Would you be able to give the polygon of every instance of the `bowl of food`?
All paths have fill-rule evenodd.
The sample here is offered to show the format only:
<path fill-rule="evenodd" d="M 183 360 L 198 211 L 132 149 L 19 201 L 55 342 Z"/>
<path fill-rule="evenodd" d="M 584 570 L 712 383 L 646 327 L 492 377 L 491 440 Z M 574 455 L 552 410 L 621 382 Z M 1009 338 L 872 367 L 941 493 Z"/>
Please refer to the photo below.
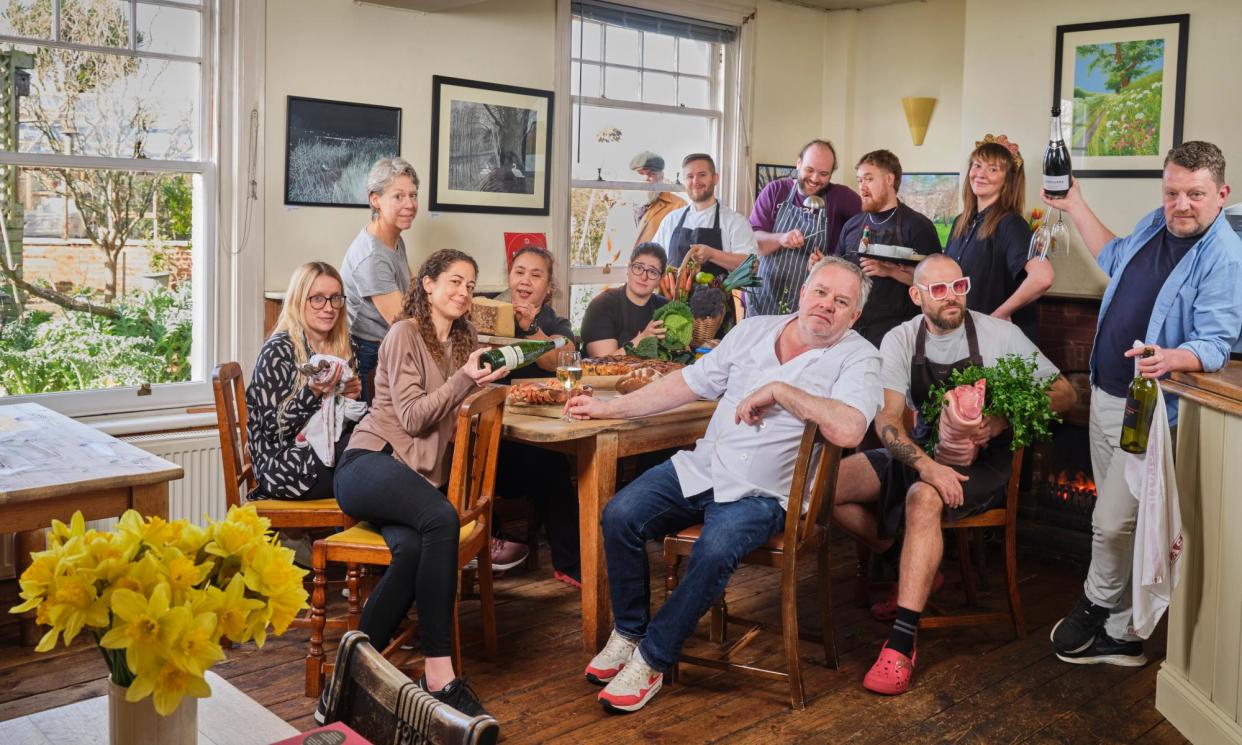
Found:
<path fill-rule="evenodd" d="M 868 245 L 868 250 L 861 255 L 869 255 L 878 258 L 885 258 L 908 259 L 912 258 L 915 253 L 913 249 L 907 247 L 883 244 L 873 244 Z"/>

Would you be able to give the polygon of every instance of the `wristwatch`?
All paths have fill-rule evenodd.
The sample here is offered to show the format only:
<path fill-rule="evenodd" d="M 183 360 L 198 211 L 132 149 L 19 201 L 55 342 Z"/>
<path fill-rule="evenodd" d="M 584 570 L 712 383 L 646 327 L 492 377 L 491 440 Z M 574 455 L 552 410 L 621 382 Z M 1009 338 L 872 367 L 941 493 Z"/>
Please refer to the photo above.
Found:
<path fill-rule="evenodd" d="M 536 319 L 532 319 L 530 325 L 525 329 L 521 329 L 520 325 L 519 328 L 524 334 L 529 335 L 536 333 L 540 330 Z"/>

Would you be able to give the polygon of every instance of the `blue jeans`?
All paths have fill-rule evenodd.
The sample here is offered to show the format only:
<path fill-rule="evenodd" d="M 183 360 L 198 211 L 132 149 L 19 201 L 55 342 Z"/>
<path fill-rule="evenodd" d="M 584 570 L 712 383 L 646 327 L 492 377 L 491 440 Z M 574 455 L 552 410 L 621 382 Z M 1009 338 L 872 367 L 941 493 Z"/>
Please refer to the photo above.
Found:
<path fill-rule="evenodd" d="M 380 343 L 351 336 L 351 342 L 357 364 L 357 371 L 361 384 L 360 400 L 370 405 L 374 396 L 374 374 L 378 364 L 378 354 Z"/>
<path fill-rule="evenodd" d="M 671 460 L 650 469 L 618 493 L 607 505 L 601 518 L 610 594 L 617 632 L 628 639 L 641 640 L 639 648 L 646 662 L 660 672 L 670 668 L 698 622 L 724 590 L 730 578 L 744 556 L 765 543 L 783 527 L 785 512 L 776 499 L 755 495 L 734 502 L 716 503 L 711 489 L 686 497 L 683 493 Z M 650 618 L 650 577 L 645 542 L 658 539 L 700 522 L 705 526 L 692 551 L 681 582 L 654 617 Z"/>

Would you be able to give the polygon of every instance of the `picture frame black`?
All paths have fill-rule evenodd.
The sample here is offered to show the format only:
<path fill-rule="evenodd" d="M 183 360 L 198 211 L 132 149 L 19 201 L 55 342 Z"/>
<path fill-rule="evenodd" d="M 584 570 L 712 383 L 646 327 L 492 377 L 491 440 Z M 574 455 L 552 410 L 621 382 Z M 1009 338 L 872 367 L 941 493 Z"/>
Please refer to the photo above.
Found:
<path fill-rule="evenodd" d="M 1168 149 L 1182 143 L 1190 14 L 1171 15 L 1060 25 L 1056 29 L 1052 102 L 1061 107 L 1063 132 L 1069 119 L 1069 136 L 1065 139 L 1071 150 L 1075 176 L 1087 178 L 1160 178 L 1163 158 Z M 1099 92 L 1083 90 L 1075 76 L 1082 71 L 1077 64 L 1081 49 L 1105 44 L 1150 43 L 1161 43 L 1160 72 L 1162 80 L 1147 83 L 1144 91 L 1122 78 L 1113 97 L 1132 95 L 1127 90 L 1133 87 L 1135 95 L 1158 88 L 1159 117 L 1151 119 L 1132 133 L 1123 130 L 1136 127 L 1135 120 L 1121 121 L 1100 104 L 1098 112 L 1091 112 L 1090 99 L 1104 96 Z M 1131 138 L 1114 153 L 1108 152 L 1110 144 L 1099 142 L 1098 129 L 1110 125 L 1123 129 L 1122 135 Z M 1124 37 L 1156 35 L 1140 43 Z M 1151 130 L 1153 121 L 1159 121 L 1154 139 Z M 1073 70 L 1066 70 L 1069 59 L 1075 60 Z M 1138 149 L 1138 154 L 1123 153 L 1124 149 Z M 1170 95 L 1166 88 L 1170 80 L 1174 87 Z M 1154 72 L 1142 77 L 1150 78 Z"/>
<path fill-rule="evenodd" d="M 430 211 L 548 216 L 549 212 L 554 92 L 546 90 L 436 75 L 432 76 L 432 88 L 429 199 Z"/>
<path fill-rule="evenodd" d="M 790 165 L 785 165 L 761 163 L 756 163 L 755 168 L 755 197 L 759 195 L 767 184 L 780 178 L 793 177 L 796 171 L 796 166 Z"/>
<path fill-rule="evenodd" d="M 379 158 L 400 156 L 402 108 L 289 95 L 287 99 L 286 122 L 284 204 L 294 206 L 369 208 L 365 181 L 371 167 Z"/>

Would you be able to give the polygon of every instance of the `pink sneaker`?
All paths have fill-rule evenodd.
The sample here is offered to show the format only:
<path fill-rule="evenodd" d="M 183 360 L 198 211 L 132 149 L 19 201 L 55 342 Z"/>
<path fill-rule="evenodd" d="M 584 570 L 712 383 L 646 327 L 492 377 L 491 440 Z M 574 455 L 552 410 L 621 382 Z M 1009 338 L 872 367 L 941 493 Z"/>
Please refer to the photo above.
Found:
<path fill-rule="evenodd" d="M 623 713 L 633 712 L 643 708 L 662 687 L 663 674 L 656 671 L 647 664 L 639 651 L 635 649 L 630 659 L 620 671 L 598 695 L 598 699 L 605 709 L 612 712 Z"/>
<path fill-rule="evenodd" d="M 917 649 L 910 658 L 894 650 L 888 648 L 886 642 L 881 651 L 878 658 L 864 678 L 863 687 L 871 691 L 886 695 L 900 695 L 909 689 L 917 657 Z"/>
<path fill-rule="evenodd" d="M 529 549 L 526 545 L 505 540 L 501 538 L 493 537 L 491 544 L 491 563 L 494 571 L 502 571 L 514 568 L 522 563 L 527 557 Z"/>
<path fill-rule="evenodd" d="M 566 584 L 578 590 L 581 590 L 581 582 L 570 575 L 558 570 L 554 570 L 554 579 Z"/>

